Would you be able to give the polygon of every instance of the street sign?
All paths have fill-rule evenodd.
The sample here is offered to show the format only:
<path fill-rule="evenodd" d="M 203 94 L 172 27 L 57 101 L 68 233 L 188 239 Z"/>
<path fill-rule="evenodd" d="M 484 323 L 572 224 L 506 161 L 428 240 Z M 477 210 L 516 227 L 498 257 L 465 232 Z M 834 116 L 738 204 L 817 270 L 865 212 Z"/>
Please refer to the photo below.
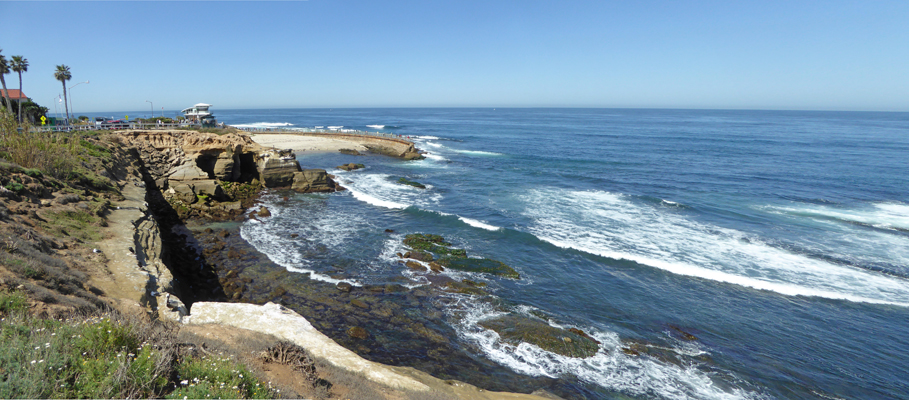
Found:
<path fill-rule="evenodd" d="M 125 117 L 125 121 L 126 119 L 128 122 L 128 118 L 129 118 L 127 114 Z"/>
<path fill-rule="evenodd" d="M 44 125 L 45 125 L 46 121 L 46 116 L 41 116 L 40 121 L 41 119 L 41 124 Z"/>

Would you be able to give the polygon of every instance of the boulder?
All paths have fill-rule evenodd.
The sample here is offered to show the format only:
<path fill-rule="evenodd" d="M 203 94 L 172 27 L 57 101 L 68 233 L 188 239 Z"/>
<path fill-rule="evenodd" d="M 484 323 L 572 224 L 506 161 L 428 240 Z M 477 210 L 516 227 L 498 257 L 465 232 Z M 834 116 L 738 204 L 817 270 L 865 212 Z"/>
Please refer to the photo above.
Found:
<path fill-rule="evenodd" d="M 444 271 L 446 269 L 439 264 L 439 263 L 432 261 L 434 262 L 429 262 L 429 266 L 431 271 L 435 273 L 439 273 Z"/>
<path fill-rule="evenodd" d="M 217 179 L 224 181 L 234 181 L 239 178 L 240 168 L 235 168 L 238 163 L 238 157 L 232 152 L 225 151 L 219 154 L 214 166 L 213 173 Z"/>
<path fill-rule="evenodd" d="M 189 161 L 184 162 L 184 163 L 174 167 L 167 173 L 169 180 L 174 181 L 186 181 L 197 180 L 210 179 L 209 175 L 195 164 L 195 162 Z"/>
<path fill-rule="evenodd" d="M 308 169 L 295 173 L 293 176 L 293 182 L 291 189 L 302 193 L 325 192 L 332 192 L 337 189 L 337 185 L 328 175 L 324 169 Z"/>
<path fill-rule="evenodd" d="M 406 160 L 420 160 L 425 159 L 425 156 L 416 151 L 412 151 L 404 153 L 404 154 L 400 157 Z"/>
<path fill-rule="evenodd" d="M 413 270 L 420 271 L 425 271 L 425 267 L 421 264 L 415 261 L 407 261 L 404 265 Z"/>
<path fill-rule="evenodd" d="M 266 152 L 257 164 L 260 177 L 266 187 L 270 188 L 291 186 L 294 182 L 295 174 L 300 171 L 300 166 L 294 157 L 292 152 L 286 151 L 280 152 Z"/>
<path fill-rule="evenodd" d="M 495 331 L 503 341 L 516 345 L 523 342 L 535 345 L 547 351 L 570 357 L 585 358 L 595 355 L 599 349 L 597 342 L 585 334 L 581 335 L 569 330 L 553 327 L 544 321 L 524 316 L 511 314 L 479 322 L 480 326 Z"/>
<path fill-rule="evenodd" d="M 433 261 L 433 257 L 431 253 L 425 253 L 420 251 L 412 251 L 406 252 L 403 256 L 403 258 L 407 258 L 416 260 L 420 261 L 429 262 Z"/>
<path fill-rule="evenodd" d="M 213 179 L 202 180 L 192 181 L 187 184 L 192 187 L 193 192 L 198 196 L 204 196 L 219 197 L 223 195 L 223 191 L 217 181 Z"/>
<path fill-rule="evenodd" d="M 362 155 L 359 151 L 352 149 L 339 149 L 338 151 L 341 153 L 351 155 Z"/>
<path fill-rule="evenodd" d="M 412 181 L 409 180 L 403 177 L 401 177 L 398 181 L 398 183 L 422 189 L 426 189 L 426 186 L 418 182 Z"/>
<path fill-rule="evenodd" d="M 361 327 L 356 327 L 356 326 L 348 329 L 347 334 L 351 337 L 356 339 L 360 339 L 362 340 L 368 338 L 369 334 L 367 330 Z"/>
<path fill-rule="evenodd" d="M 339 169 L 345 170 L 346 171 L 350 171 L 365 168 L 365 164 L 361 164 L 349 163 L 350 164 L 346 164 L 336 167 Z"/>

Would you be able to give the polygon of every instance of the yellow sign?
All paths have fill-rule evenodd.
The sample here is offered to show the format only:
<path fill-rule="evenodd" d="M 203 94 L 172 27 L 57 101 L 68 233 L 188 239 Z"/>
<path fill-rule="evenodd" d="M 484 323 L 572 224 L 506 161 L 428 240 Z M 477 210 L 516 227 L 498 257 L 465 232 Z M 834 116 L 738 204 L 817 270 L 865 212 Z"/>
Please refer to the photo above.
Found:
<path fill-rule="evenodd" d="M 128 122 L 128 118 L 129 118 L 127 114 L 125 117 L 125 121 L 126 119 Z"/>
<path fill-rule="evenodd" d="M 41 116 L 40 121 L 41 119 L 41 125 L 45 125 L 46 117 L 47 116 Z"/>

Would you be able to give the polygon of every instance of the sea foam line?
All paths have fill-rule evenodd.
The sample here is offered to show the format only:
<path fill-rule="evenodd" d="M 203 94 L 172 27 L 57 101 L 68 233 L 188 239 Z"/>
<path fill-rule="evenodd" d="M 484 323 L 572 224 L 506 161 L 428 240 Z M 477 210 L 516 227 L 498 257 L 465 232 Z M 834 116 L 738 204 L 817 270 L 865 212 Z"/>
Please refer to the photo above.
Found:
<path fill-rule="evenodd" d="M 819 205 L 804 205 L 785 207 L 771 206 L 769 210 L 795 215 L 801 215 L 811 217 L 829 218 L 846 222 L 854 222 L 884 229 L 896 229 L 909 230 L 909 205 L 898 203 L 874 203 L 873 208 L 853 209 L 848 209 Z"/>
<path fill-rule="evenodd" d="M 503 228 L 496 226 L 488 224 L 484 221 L 458 216 L 458 219 L 471 226 L 491 231 L 497 231 Z"/>
<path fill-rule="evenodd" d="M 240 124 L 233 124 L 230 126 L 241 128 L 268 128 L 283 127 L 287 127 L 294 126 L 294 123 L 284 122 L 254 122 L 256 123 Z"/>
<path fill-rule="evenodd" d="M 696 277 L 794 296 L 809 296 L 876 304 L 885 304 L 909 307 L 909 287 L 906 280 L 847 266 L 843 266 L 793 253 L 765 244 L 759 239 L 734 230 L 701 224 L 665 210 L 635 203 L 627 196 L 605 192 L 556 190 L 535 190 L 523 197 L 527 203 L 525 214 L 536 220 L 528 229 L 538 238 L 554 245 L 614 259 L 625 259 L 680 275 Z"/>

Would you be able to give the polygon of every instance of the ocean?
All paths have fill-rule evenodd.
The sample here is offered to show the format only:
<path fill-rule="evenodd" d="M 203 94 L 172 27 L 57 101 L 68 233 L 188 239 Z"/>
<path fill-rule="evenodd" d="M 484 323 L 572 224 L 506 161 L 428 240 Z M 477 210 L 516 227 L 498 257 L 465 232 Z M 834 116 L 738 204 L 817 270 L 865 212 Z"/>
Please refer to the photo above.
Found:
<path fill-rule="evenodd" d="M 330 194 L 299 194 L 272 190 L 261 199 L 274 216 L 243 223 L 241 236 L 282 267 L 330 284 L 345 281 L 357 286 L 396 283 L 411 288 L 433 285 L 434 273 L 404 267 L 396 254 L 409 250 L 401 241 L 411 233 L 438 234 L 473 257 L 486 257 L 506 263 L 520 274 L 520 279 L 448 269 L 441 275 L 485 284 L 484 294 L 446 293 L 426 297 L 441 313 L 430 317 L 447 336 L 447 345 L 493 366 L 487 374 L 500 374 L 505 388 L 521 388 L 521 381 L 548 382 L 545 388 L 566 398 L 667 399 L 909 399 L 909 113 L 617 109 L 315 109 L 213 110 L 219 120 L 231 125 L 291 128 L 330 126 L 391 133 L 409 137 L 426 153 L 426 160 L 404 161 L 388 157 L 299 152 L 296 156 L 303 168 L 325 168 L 348 190 Z M 505 314 L 532 318 L 553 327 L 579 329 L 600 343 L 598 353 L 586 358 L 570 358 L 530 344 L 505 340 L 482 323 Z M 400 365 L 446 364 L 419 351 L 399 352 L 394 342 L 376 331 L 364 357 Z M 366 164 L 366 169 L 346 172 L 333 167 L 351 162 Z M 400 177 L 425 184 L 425 189 L 399 184 Z M 437 369 L 448 376 L 460 376 L 443 365 Z"/>

